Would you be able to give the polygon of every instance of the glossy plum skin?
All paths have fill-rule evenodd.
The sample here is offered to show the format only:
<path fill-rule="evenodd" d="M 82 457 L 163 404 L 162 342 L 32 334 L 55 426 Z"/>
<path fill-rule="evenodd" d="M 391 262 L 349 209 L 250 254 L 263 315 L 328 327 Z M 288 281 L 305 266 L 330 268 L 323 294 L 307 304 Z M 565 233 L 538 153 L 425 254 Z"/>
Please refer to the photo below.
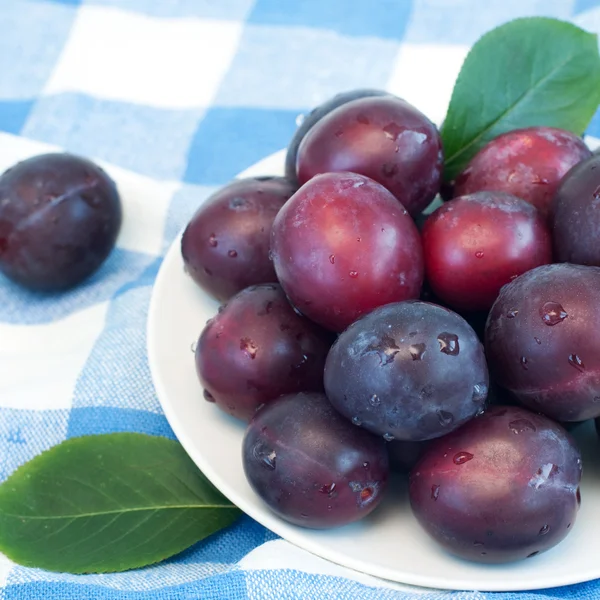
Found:
<path fill-rule="evenodd" d="M 591 152 L 580 138 L 574 134 L 564 130 L 547 127 L 533 127 L 511 131 L 501 135 L 490 142 L 476 154 L 461 174 L 457 177 L 454 192 L 455 197 L 485 190 L 503 191 L 523 199 L 537 207 L 545 218 L 549 216 L 551 201 L 559 183 L 566 173 L 576 164 L 590 156 Z"/>
<path fill-rule="evenodd" d="M 416 109 L 403 100 L 392 96 L 357 99 L 337 108 L 324 117 L 307 133 L 299 147 L 297 161 L 297 179 L 302 185 L 319 173 L 348 171 L 368 176 L 383 185 L 398 199 L 411 215 L 415 216 L 428 206 L 440 189 L 443 160 L 441 139 L 435 125 Z"/>
<path fill-rule="evenodd" d="M 486 353 L 495 381 L 514 394 L 520 402 L 559 421 L 579 421 L 600 416 L 600 321 L 597 317 L 600 304 L 600 268 L 566 264 L 556 264 L 539 267 L 522 275 L 502 289 L 489 315 L 485 335 Z"/>
<path fill-rule="evenodd" d="M 263 284 L 248 288 L 235 295 L 205 327 L 201 334 L 195 351 L 196 367 L 200 381 L 204 388 L 204 398 L 235 417 L 248 421 L 260 405 L 288 393 L 303 391 L 321 391 L 323 387 L 323 372 L 325 359 L 331 343 L 331 336 L 303 317 L 294 312 L 279 285 Z"/>
<path fill-rule="evenodd" d="M 355 427 L 336 412 L 323 394 L 305 394 L 301 393 L 282 397 L 259 410 L 248 427 L 243 442 L 242 453 L 244 470 L 251 487 L 272 510 L 282 518 L 297 525 L 310 528 L 329 528 L 344 525 L 363 518 L 376 508 L 382 499 L 386 488 L 389 470 L 388 454 L 383 441 L 365 431 Z"/>
<path fill-rule="evenodd" d="M 113 249 L 120 229 L 122 218 L 121 202 L 115 183 L 100 167 L 88 160 L 74 155 L 55 153 L 35 156 L 19 163 L 6 171 L 0 179 L 0 269 L 8 278 L 32 290 L 48 292 L 68 289 L 83 281 L 98 269 Z"/>
<path fill-rule="evenodd" d="M 426 277 L 434 293 L 447 305 L 458 310 L 477 311 L 489 310 L 497 296 L 501 287 L 522 273 L 552 261 L 552 241 L 550 231 L 546 221 L 535 207 L 521 199 L 502 192 L 484 191 L 460 197 L 446 203 L 435 211 L 427 220 L 422 231 Z"/>
<path fill-rule="evenodd" d="M 596 154 L 591 158 L 575 166 L 563 179 L 553 200 L 553 230 L 555 254 L 557 261 L 588 265 L 600 266 L 600 212 L 598 208 L 600 204 L 600 154 Z"/>
<path fill-rule="evenodd" d="M 363 88 L 339 93 L 330 99 L 316 107 L 304 116 L 289 145 L 287 150 L 285 162 L 285 176 L 291 181 L 296 181 L 296 167 L 298 148 L 303 139 L 310 129 L 319 121 L 333 110 L 349 102 L 360 98 L 386 96 L 391 95 L 383 90 Z"/>
<path fill-rule="evenodd" d="M 324 380 L 326 394 L 335 408 L 354 423 L 387 439 L 422 441 L 445 435 L 473 417 L 484 408 L 489 385 L 487 368 L 482 344 L 466 321 L 448 309 L 421 301 L 411 301 L 386 305 L 375 310 L 353 324 L 337 338 L 327 357 Z"/>
<path fill-rule="evenodd" d="M 431 536 L 450 552 L 466 559 L 488 563 L 502 563 L 532 557 L 555 546 L 569 533 L 576 518 L 580 502 L 581 456 L 573 440 L 561 426 L 547 418 L 519 407 L 494 406 L 456 431 L 430 445 L 410 474 L 409 494 L 412 509 L 418 521 Z"/>
<path fill-rule="evenodd" d="M 273 266 L 268 254 L 272 224 L 279 210 L 297 188 L 289 180 L 279 177 L 247 178 L 232 182 L 215 193 L 199 208 L 187 226 L 181 239 L 181 251 L 187 271 L 199 286 L 219 300 L 226 300 L 241 290 L 251 285 L 273 282 L 276 278 Z"/>
<path fill-rule="evenodd" d="M 300 188 L 277 215 L 273 227 L 271 247 L 273 260 L 277 276 L 292 303 L 304 314 L 316 322 L 334 331 L 341 331 L 363 314 L 382 304 L 418 297 L 423 279 L 423 266 L 421 240 L 415 224 L 401 205 L 385 188 L 367 177 L 351 173 L 328 173 L 316 177 Z"/>

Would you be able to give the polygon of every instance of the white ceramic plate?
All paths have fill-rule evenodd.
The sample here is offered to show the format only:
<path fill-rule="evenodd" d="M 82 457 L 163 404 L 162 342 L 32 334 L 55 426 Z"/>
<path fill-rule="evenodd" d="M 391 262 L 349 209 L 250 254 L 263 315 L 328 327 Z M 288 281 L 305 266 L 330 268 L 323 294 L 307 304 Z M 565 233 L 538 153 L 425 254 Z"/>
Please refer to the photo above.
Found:
<path fill-rule="evenodd" d="M 375 576 L 404 583 L 433 588 L 502 591 L 544 588 L 580 582 L 600 577 L 600 564 L 596 552 L 600 545 L 600 449 L 591 423 L 580 427 L 576 435 L 584 453 L 584 480 L 582 484 L 582 507 L 572 532 L 560 545 L 542 555 L 510 565 L 490 566 L 467 562 L 453 557 L 437 546 L 420 528 L 411 513 L 402 479 L 394 480 L 382 505 L 371 515 L 359 523 L 328 531 L 314 531 L 291 525 L 272 514 L 251 489 L 244 476 L 241 458 L 241 443 L 244 430 L 243 424 L 226 415 L 203 399 L 191 349 L 206 321 L 216 313 L 217 303 L 200 290 L 184 272 L 179 237 L 168 251 L 156 281 L 148 318 L 148 353 L 154 384 L 168 420 L 178 438 L 197 465 L 219 490 L 247 514 L 288 541 L 330 561 Z M 260 162 L 241 175 L 269 175 L 282 173 L 284 154 L 280 152 Z"/>

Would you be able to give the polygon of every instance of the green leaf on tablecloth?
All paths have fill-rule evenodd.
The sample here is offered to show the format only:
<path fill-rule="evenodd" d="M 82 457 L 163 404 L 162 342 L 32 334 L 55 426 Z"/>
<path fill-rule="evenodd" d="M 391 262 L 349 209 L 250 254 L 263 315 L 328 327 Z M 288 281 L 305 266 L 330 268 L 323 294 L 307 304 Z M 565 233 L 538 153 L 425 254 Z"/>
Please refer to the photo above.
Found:
<path fill-rule="evenodd" d="M 600 102 L 600 60 L 597 37 L 569 23 L 549 18 L 535 17 L 514 20 L 487 33 L 473 46 L 466 59 L 455 84 L 447 115 L 441 131 L 445 153 L 445 180 L 452 180 L 466 165 L 476 152 L 496 136 L 510 130 L 531 126 L 551 126 L 566 129 L 578 134 L 584 133 Z"/>
<path fill-rule="evenodd" d="M 241 513 L 201 473 L 177 441 L 134 433 L 116 433 L 70 439 L 38 456 L 12 474 L 0 487 L 0 551 L 19 564 L 54 571 L 80 573 L 125 571 L 160 561 L 180 552 L 196 542 L 233 523 Z"/>

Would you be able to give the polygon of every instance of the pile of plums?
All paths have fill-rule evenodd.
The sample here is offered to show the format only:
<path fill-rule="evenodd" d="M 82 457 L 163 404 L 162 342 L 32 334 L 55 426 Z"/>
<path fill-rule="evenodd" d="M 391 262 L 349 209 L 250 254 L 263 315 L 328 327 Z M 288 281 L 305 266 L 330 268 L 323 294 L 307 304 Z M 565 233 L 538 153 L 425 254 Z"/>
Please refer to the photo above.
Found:
<path fill-rule="evenodd" d="M 390 469 L 409 471 L 409 496 L 414 515 L 426 531 L 453 554 L 483 562 L 502 562 L 531 557 L 554 546 L 571 531 L 580 503 L 581 456 L 564 424 L 600 417 L 600 156 L 594 156 L 579 137 L 566 131 L 541 126 L 506 132 L 481 149 L 454 182 L 443 183 L 451 199 L 439 200 L 444 162 L 439 131 L 422 113 L 401 99 L 379 90 L 359 90 L 337 96 L 307 115 L 288 148 L 285 177 L 239 179 L 219 191 L 200 207 L 183 233 L 181 248 L 187 271 L 200 287 L 224 303 L 202 332 L 194 354 L 205 399 L 248 424 L 243 443 L 243 466 L 252 489 L 282 518 L 304 527 L 323 528 L 347 524 L 368 515 L 383 500 Z"/>

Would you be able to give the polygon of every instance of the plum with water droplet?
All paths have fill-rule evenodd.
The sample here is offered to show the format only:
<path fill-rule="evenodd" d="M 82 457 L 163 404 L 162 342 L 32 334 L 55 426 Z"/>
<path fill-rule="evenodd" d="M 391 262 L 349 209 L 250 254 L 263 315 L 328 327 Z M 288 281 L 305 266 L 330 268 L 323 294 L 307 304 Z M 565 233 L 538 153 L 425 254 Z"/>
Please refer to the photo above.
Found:
<path fill-rule="evenodd" d="M 115 183 L 99 166 L 88 160 L 74 155 L 55 153 L 35 156 L 19 163 L 6 171 L 0 178 L 0 271 L 13 281 L 32 290 L 49 292 L 68 289 L 83 281 L 98 269 L 114 248 L 122 219 L 121 201 Z"/>
<path fill-rule="evenodd" d="M 409 494 L 412 510 L 422 527 L 449 552 L 470 560 L 489 563 L 502 563 L 532 557 L 551 548 L 564 539 L 575 522 L 580 503 L 581 455 L 571 436 L 558 424 L 546 417 L 520 407 L 506 406 L 493 406 L 484 413 L 450 434 L 431 443 L 410 474 Z"/>
<path fill-rule="evenodd" d="M 510 131 L 495 138 L 480 150 L 471 160 L 463 172 L 457 177 L 454 192 L 455 197 L 486 190 L 502 191 L 518 197 L 536 206 L 546 219 L 550 214 L 552 198 L 561 180 L 572 167 L 590 156 L 591 152 L 580 138 L 571 132 L 551 127 L 532 127 Z"/>
<path fill-rule="evenodd" d="M 486 327 L 485 338 L 486 353 L 493 376 L 497 383 L 508 390 L 522 403 L 559 421 L 580 421 L 600 416 L 600 340 L 600 268 L 568 264 L 544 265 L 525 273 L 504 287 L 491 310 Z"/>
<path fill-rule="evenodd" d="M 503 192 L 484 191 L 463 196 L 447 202 L 435 211 L 426 221 L 422 231 L 426 277 L 433 291 L 444 303 L 457 310 L 476 311 L 486 311 L 490 309 L 502 286 L 524 272 L 552 261 L 552 241 L 550 231 L 546 221 L 535 207 L 521 199 Z"/>
<path fill-rule="evenodd" d="M 383 440 L 351 424 L 336 412 L 323 394 L 309 394 L 301 393 L 285 396 L 261 408 L 250 422 L 243 440 L 242 455 L 245 474 L 252 488 L 271 509 L 282 518 L 299 526 L 322 529 L 344 525 L 363 518 L 374 510 L 382 500 L 388 479 L 389 463 L 387 451 Z"/>
<path fill-rule="evenodd" d="M 373 311 L 354 323 L 340 335 L 330 350 L 325 367 L 325 391 L 333 406 L 349 419 L 358 420 L 362 427 L 389 440 L 422 441 L 445 435 L 473 417 L 484 408 L 488 390 L 488 373 L 482 345 L 474 331 L 462 317 L 445 308 L 421 301 L 409 301 L 389 304 Z"/>
<path fill-rule="evenodd" d="M 575 166 L 563 179 L 557 191 L 553 201 L 553 235 L 556 260 L 560 262 L 566 262 L 587 265 L 600 266 L 600 155 L 596 154 L 591 158 Z"/>
<path fill-rule="evenodd" d="M 276 277 L 269 253 L 270 236 L 274 219 L 280 209 L 297 188 L 289 180 L 279 177 L 259 177 L 242 179 L 232 182 L 216 192 L 201 205 L 187 225 L 181 240 L 181 250 L 186 270 L 199 286 L 219 300 L 226 300 L 241 290 L 251 285 L 275 281 Z"/>
<path fill-rule="evenodd" d="M 262 284 L 247 288 L 237 294 L 207 323 L 200 336 L 195 351 L 196 368 L 206 399 L 233 416 L 248 421 L 259 406 L 285 394 L 303 391 L 322 391 L 324 362 L 331 343 L 331 335 L 293 310 L 279 284 Z"/>
<path fill-rule="evenodd" d="M 443 160 L 441 138 L 435 125 L 423 114 L 404 100 L 393 96 L 356 99 L 347 103 L 330 112 L 309 130 L 300 144 L 297 157 L 297 174 L 299 183 L 303 184 L 319 173 L 338 172 L 354 172 L 368 176 L 387 188 L 402 204 L 411 215 L 416 216 L 431 203 L 440 188 Z"/>
<path fill-rule="evenodd" d="M 388 96 L 392 94 L 383 90 L 365 88 L 362 88 L 340 93 L 311 110 L 307 115 L 303 116 L 301 121 L 288 147 L 285 162 L 285 176 L 292 181 L 296 181 L 296 166 L 298 150 L 300 144 L 310 129 L 325 116 L 335 109 L 351 101 L 368 97 Z"/>
<path fill-rule="evenodd" d="M 370 178 L 353 173 L 327 173 L 313 178 L 296 192 L 277 215 L 273 227 L 271 246 L 273 260 L 278 279 L 294 306 L 312 320 L 334 331 L 341 331 L 363 314 L 383 304 L 418 297 L 423 279 L 423 266 L 421 240 L 415 225 L 406 211 L 388 190 Z"/>

